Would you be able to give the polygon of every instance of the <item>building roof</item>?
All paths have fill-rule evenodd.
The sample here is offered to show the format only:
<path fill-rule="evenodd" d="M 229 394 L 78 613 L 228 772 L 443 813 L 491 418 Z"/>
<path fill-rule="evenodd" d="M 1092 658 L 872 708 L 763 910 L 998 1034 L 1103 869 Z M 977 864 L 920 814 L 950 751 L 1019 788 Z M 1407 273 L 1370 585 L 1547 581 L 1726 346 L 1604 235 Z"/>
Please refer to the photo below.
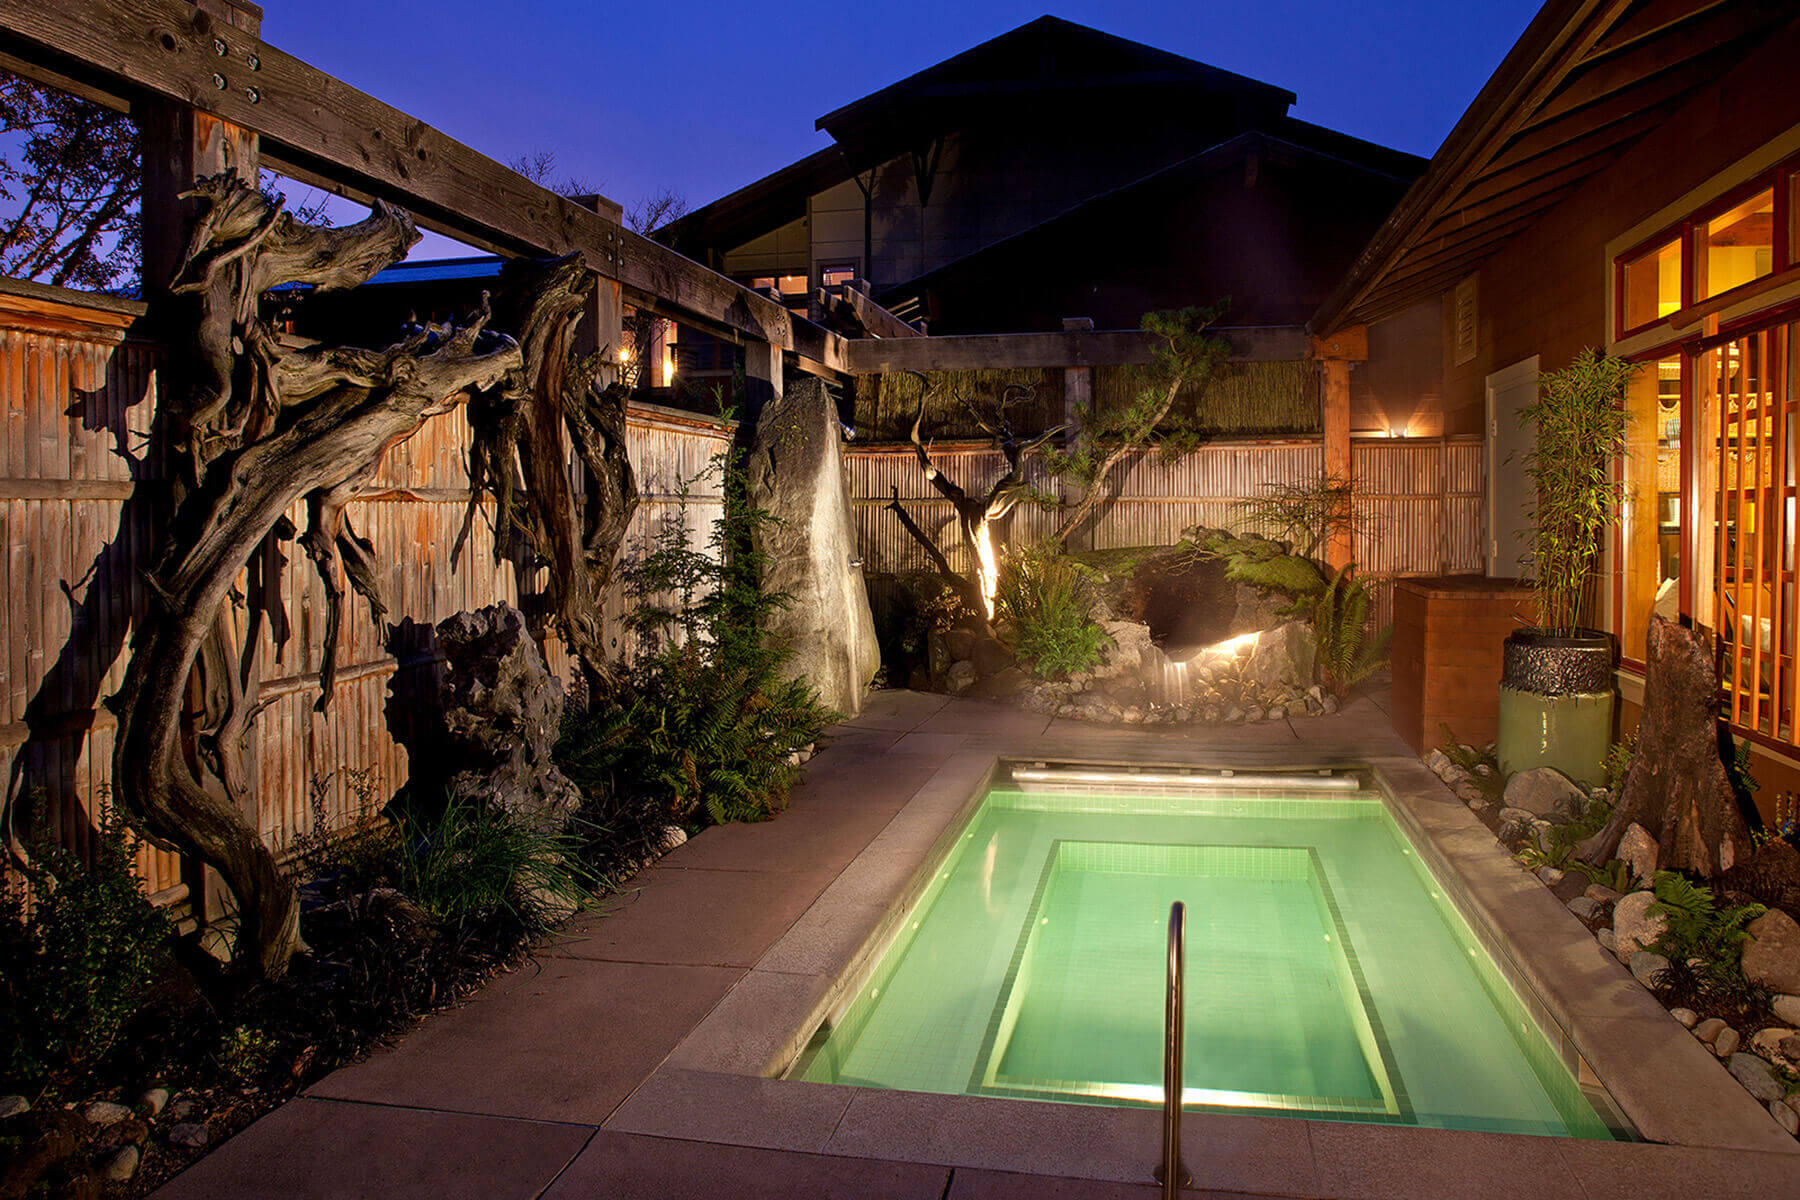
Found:
<path fill-rule="evenodd" d="M 1444 292 L 1627 151 L 1641 137 L 1736 63 L 1765 33 L 1794 19 L 1793 4 L 1759 0 L 1548 0 L 1348 273 L 1310 323 L 1322 335 L 1352 323 L 1377 321 Z"/>
<path fill-rule="evenodd" d="M 1124 104 L 1154 103 L 1145 92 L 1177 104 L 1226 98 L 1247 115 L 1245 124 L 1282 119 L 1296 97 L 1291 91 L 1055 17 L 1045 15 L 818 118 L 815 127 L 832 135 L 834 144 L 689 213 L 667 228 L 669 245 L 723 246 L 746 240 L 805 215 L 807 198 L 958 126 L 992 106 L 1011 105 L 1048 113 L 1059 95 L 1088 107 L 1109 96 Z"/>
<path fill-rule="evenodd" d="M 1284 149 L 1312 159 L 1331 159 L 1368 174 L 1394 180 L 1395 189 L 1416 178 L 1427 164 L 1423 158 L 1290 118 L 1272 124 L 1272 131 L 1254 130 L 1238 135 L 1120 187 L 1090 196 L 1041 222 L 990 243 L 904 283 L 883 289 L 877 299 L 892 311 L 909 313 L 928 289 L 943 278 L 961 272 L 987 258 L 1000 256 L 1034 240 L 1055 236 L 1059 228 L 1112 204 L 1130 204 L 1139 192 L 1201 172 L 1213 170 L 1255 148 Z"/>
<path fill-rule="evenodd" d="M 1154 90 L 1176 100 L 1231 95 L 1240 105 L 1282 116 L 1296 100 L 1294 92 L 1052 16 L 1043 16 L 820 117 L 815 127 L 830 133 L 856 170 L 877 164 L 967 120 L 973 107 L 992 102 L 1041 105 L 1059 95 L 1079 96 L 1079 103 L 1090 105 L 1107 92 Z"/>

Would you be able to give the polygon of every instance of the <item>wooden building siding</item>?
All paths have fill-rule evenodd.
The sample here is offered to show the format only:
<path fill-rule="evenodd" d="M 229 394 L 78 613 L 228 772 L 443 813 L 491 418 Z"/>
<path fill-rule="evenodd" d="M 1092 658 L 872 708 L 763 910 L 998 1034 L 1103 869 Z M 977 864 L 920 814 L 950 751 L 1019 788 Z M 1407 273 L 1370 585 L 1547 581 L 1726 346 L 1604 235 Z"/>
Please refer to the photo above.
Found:
<path fill-rule="evenodd" d="M 80 849 L 89 838 L 94 804 L 110 777 L 114 720 L 102 703 L 122 682 L 132 621 L 145 604 L 143 575 L 155 550 L 146 507 L 130 503 L 135 488 L 159 486 L 139 459 L 155 408 L 158 349 L 125 333 L 129 318 L 95 307 L 91 324 L 68 318 L 67 307 L 0 296 L 0 412 L 4 412 L 4 465 L 0 472 L 0 583 L 8 600 L 0 615 L 0 751 L 13 797 L 41 799 L 43 819 L 62 842 Z M 378 804 L 407 778 L 406 751 L 391 738 L 385 710 L 398 664 L 359 600 L 347 611 L 335 690 L 328 713 L 314 711 L 324 610 L 321 587 L 298 546 L 288 543 L 280 593 L 291 631 L 280 650 L 265 623 L 260 649 L 259 696 L 268 703 L 256 720 L 257 827 L 273 847 L 284 848 L 311 825 L 311 794 L 321 785 L 334 823 L 354 817 L 354 778 L 363 771 Z M 494 563 L 492 505 L 479 510 L 459 555 L 454 551 L 468 501 L 468 424 L 461 407 L 429 421 L 414 437 L 390 451 L 371 491 L 350 506 L 350 522 L 376 545 L 388 622 L 434 623 L 456 612 L 519 599 L 519 582 L 510 563 Z M 733 436 L 733 426 L 635 405 L 626 426 L 643 498 L 626 540 L 627 558 L 681 507 L 685 481 L 692 540 L 703 543 L 721 508 L 719 480 L 705 470 Z M 174 888 L 183 878 L 176 855 L 147 850 L 140 865 L 152 891 Z M 626 654 L 626 598 L 616 581 L 604 607 L 608 639 Z M 566 675 L 567 657 L 552 643 L 551 669 Z M 304 528 L 302 504 L 287 515 Z"/>

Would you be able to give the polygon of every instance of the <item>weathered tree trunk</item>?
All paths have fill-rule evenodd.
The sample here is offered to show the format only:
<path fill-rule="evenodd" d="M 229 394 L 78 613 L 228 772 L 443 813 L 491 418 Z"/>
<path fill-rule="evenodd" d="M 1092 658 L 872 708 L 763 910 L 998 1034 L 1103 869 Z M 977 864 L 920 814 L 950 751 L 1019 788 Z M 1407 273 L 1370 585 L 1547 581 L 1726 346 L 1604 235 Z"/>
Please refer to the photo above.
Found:
<path fill-rule="evenodd" d="M 993 605 L 1000 563 L 999 548 L 992 543 L 992 525 L 1032 493 L 1025 479 L 1024 455 L 1063 431 L 1060 425 L 1022 444 L 1017 440 L 1003 415 L 996 419 L 995 436 L 1009 469 L 991 484 L 984 495 L 975 498 L 936 468 L 920 432 L 928 401 L 923 398 L 909 435 L 927 482 L 954 507 L 962 534 L 975 560 L 975 580 L 971 583 L 952 570 L 944 554 L 901 506 L 897 490 L 888 507 L 898 514 L 906 531 L 924 546 L 943 577 L 986 626 L 994 616 Z"/>
<path fill-rule="evenodd" d="M 369 220 L 343 230 L 318 230 L 295 222 L 244 181 L 229 173 L 201 181 L 194 192 L 203 210 L 172 293 L 199 297 L 186 384 L 163 395 L 154 450 L 178 472 L 164 551 L 147 577 L 152 600 L 134 641 L 122 688 L 109 702 L 118 716 L 114 761 L 115 794 L 142 832 L 160 845 L 201 858 L 220 872 L 238 904 L 241 946 L 249 948 L 260 971 L 276 975 L 302 946 L 294 888 L 236 802 L 232 757 L 250 728 L 241 678 L 234 679 L 213 727 L 202 731 L 201 761 L 191 761 L 183 749 L 183 702 L 201 646 L 214 634 L 236 576 L 255 558 L 259 588 L 271 588 L 269 542 L 295 500 L 306 498 L 312 519 L 301 541 L 326 583 L 327 612 L 320 708 L 328 699 L 341 625 L 341 568 L 348 561 L 350 582 L 380 614 L 369 545 L 344 522 L 344 506 L 367 481 L 388 449 L 458 402 L 465 389 L 491 386 L 521 361 L 515 342 L 485 334 L 485 310 L 463 327 L 427 330 L 384 350 L 325 347 L 290 352 L 280 347 L 256 314 L 261 291 L 288 280 L 330 287 L 352 286 L 403 255 L 417 237 L 407 216 L 380 203 Z M 234 662 L 214 648 L 218 671 L 253 674 L 254 643 Z"/>
<path fill-rule="evenodd" d="M 522 363 L 471 405 L 471 504 L 465 516 L 464 537 L 482 496 L 493 495 L 498 503 L 495 555 L 502 554 L 509 531 L 523 535 L 549 567 L 549 622 L 582 669 L 589 687 L 605 682 L 611 669 L 603 639 L 601 602 L 638 500 L 635 477 L 627 452 L 625 427 L 628 386 L 598 386 L 599 355 L 576 358 L 570 348 L 595 280 L 576 254 L 556 261 L 510 266 L 495 304 L 495 325 L 518 336 Z M 570 454 L 585 469 L 585 485 L 577 494 L 569 477 Z M 515 501 L 515 478 L 524 485 L 523 501 Z"/>
<path fill-rule="evenodd" d="M 1638 726 L 1636 751 L 1609 824 L 1582 845 L 1580 857 L 1591 865 L 1603 866 L 1614 857 L 1624 832 L 1633 823 L 1643 826 L 1659 843 L 1659 866 L 1713 878 L 1749 853 L 1750 835 L 1721 759 L 1718 730 L 1718 681 L 1712 652 L 1695 630 L 1652 616 L 1648 637 L 1648 662 L 1643 713 Z"/>

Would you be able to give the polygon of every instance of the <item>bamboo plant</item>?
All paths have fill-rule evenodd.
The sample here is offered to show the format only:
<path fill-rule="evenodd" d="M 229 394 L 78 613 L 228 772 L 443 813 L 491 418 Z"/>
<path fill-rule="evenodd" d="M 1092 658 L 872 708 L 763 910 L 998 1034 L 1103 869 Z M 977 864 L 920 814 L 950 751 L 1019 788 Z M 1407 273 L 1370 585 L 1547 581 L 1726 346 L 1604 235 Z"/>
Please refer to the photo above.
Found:
<path fill-rule="evenodd" d="M 1564 637 L 1575 633 L 1604 532 L 1616 517 L 1621 494 L 1611 466 L 1624 452 L 1626 425 L 1625 390 L 1638 365 L 1606 355 L 1591 347 L 1579 352 L 1567 367 L 1541 375 L 1538 401 L 1518 412 L 1522 424 L 1536 426 L 1536 447 L 1525 456 L 1524 467 L 1536 497 L 1528 514 L 1536 530 L 1532 556 L 1540 629 Z"/>

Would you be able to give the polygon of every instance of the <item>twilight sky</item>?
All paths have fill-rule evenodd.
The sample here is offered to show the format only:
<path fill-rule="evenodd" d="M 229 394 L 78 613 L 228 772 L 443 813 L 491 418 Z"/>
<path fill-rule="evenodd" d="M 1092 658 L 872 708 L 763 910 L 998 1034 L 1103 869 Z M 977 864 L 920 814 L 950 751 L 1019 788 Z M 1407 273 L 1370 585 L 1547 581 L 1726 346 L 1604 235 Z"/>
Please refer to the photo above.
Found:
<path fill-rule="evenodd" d="M 844 0 L 767 5 L 717 2 L 604 4 L 583 0 L 265 0 L 264 39 L 502 161 L 537 149 L 555 151 L 559 168 L 627 205 L 666 186 L 698 207 L 830 143 L 813 125 L 818 116 L 1046 13 L 1291 89 L 1298 95 L 1294 116 L 1417 154 L 1431 155 L 1534 14 L 1540 0 L 1367 0 L 1357 5 L 1310 0 L 1220 4 L 1209 0 L 1071 0 L 1046 10 L 1043 0 L 920 0 L 901 6 Z M 457 253 L 455 243 L 429 236 L 413 257 Z"/>

